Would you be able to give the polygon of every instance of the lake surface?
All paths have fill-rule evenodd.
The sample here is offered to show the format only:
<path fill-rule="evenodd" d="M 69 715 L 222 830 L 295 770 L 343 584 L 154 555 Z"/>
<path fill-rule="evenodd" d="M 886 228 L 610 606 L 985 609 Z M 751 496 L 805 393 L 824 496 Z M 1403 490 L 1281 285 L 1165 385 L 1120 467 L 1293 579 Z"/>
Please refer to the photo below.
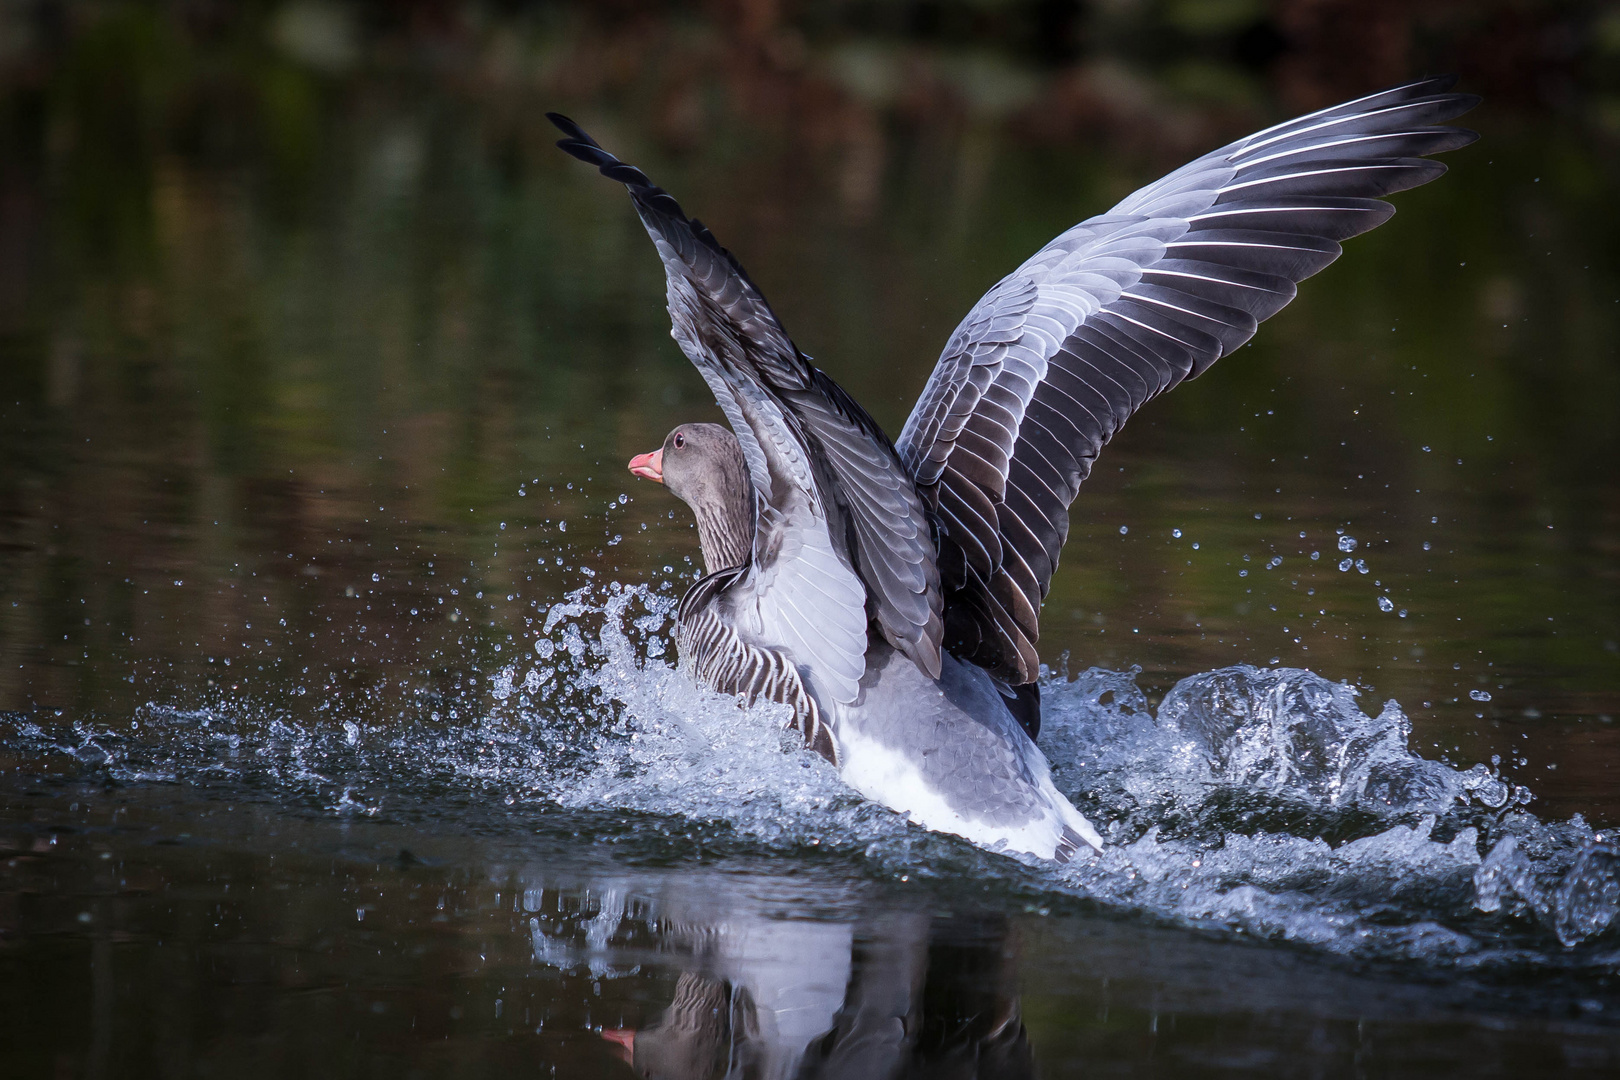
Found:
<path fill-rule="evenodd" d="M 951 329 L 980 293 L 1050 237 L 1194 155 L 1307 105 L 1256 78 L 1215 102 L 1158 87 L 1169 118 L 1054 137 L 1015 112 L 1052 79 L 961 68 L 974 107 L 943 120 L 872 80 L 871 48 L 809 43 L 824 80 L 705 68 L 703 31 L 599 32 L 565 20 L 488 33 L 471 59 L 452 50 L 346 67 L 297 21 L 203 47 L 158 20 L 119 15 L 6 68 L 0 209 L 0 1048 L 7 1075 L 630 1075 L 788 1075 L 801 1055 L 811 1075 L 1256 1075 L 1612 1074 L 1620 1065 L 1620 857 L 1604 830 L 1620 820 L 1620 225 L 1612 106 L 1489 101 L 1466 119 L 1483 137 L 1315 280 L 1244 349 L 1135 417 L 1085 484 L 1043 619 L 1048 751 L 1061 784 L 1111 840 L 1108 859 L 1058 872 L 924 833 L 850 794 L 820 762 L 784 748 L 770 712 L 740 713 L 673 671 L 671 605 L 695 574 L 697 539 L 685 509 L 623 468 L 677 423 L 719 414 L 669 337 L 660 266 L 620 190 L 554 150 L 542 109 L 560 108 L 677 194 L 742 259 L 803 348 L 895 432 Z"/>

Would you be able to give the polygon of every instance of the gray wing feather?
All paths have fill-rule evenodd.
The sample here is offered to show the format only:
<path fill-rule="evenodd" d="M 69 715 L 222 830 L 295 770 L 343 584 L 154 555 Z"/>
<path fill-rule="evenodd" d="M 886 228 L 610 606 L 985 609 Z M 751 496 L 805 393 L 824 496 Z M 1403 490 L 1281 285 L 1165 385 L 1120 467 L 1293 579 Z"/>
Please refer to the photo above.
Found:
<path fill-rule="evenodd" d="M 947 647 L 1012 683 L 1031 682 L 1038 672 L 1038 615 L 1068 530 L 1068 509 L 1099 451 L 1135 410 L 1248 341 L 1259 324 L 1293 299 L 1297 282 L 1322 269 L 1340 254 L 1339 241 L 1378 226 L 1394 212 L 1381 196 L 1428 182 L 1445 170 L 1426 156 L 1473 142 L 1473 132 L 1438 125 L 1470 109 L 1478 99 L 1448 92 L 1453 80 L 1435 79 L 1406 85 L 1280 124 L 1197 159 L 1056 238 L 987 292 L 954 332 L 895 446 L 938 515 Z"/>
<path fill-rule="evenodd" d="M 876 422 L 794 346 L 762 295 L 735 260 L 699 222 L 687 218 L 675 200 L 636 169 L 619 161 L 565 117 L 547 115 L 568 136 L 557 145 L 625 186 L 665 266 L 674 338 L 704 377 L 738 437 L 757 497 L 755 564 L 761 570 L 782 551 L 780 529 L 791 526 L 803 513 L 827 524 L 872 601 L 872 613 L 886 639 L 931 673 L 939 673 L 943 602 L 928 511 L 910 475 Z M 846 640 L 830 641 L 821 624 L 795 630 L 815 652 L 801 660 L 817 661 L 865 647 L 865 595 L 858 598 L 859 632 Z M 779 587 L 792 579 L 785 573 L 771 578 Z M 784 597 L 777 605 L 783 612 L 795 606 Z"/>

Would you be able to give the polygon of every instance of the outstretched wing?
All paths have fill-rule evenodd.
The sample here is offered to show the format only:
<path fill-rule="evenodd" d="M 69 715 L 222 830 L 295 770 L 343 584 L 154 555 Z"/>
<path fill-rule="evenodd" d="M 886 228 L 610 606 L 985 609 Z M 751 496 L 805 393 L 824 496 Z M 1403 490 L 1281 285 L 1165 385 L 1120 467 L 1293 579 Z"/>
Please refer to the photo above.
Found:
<path fill-rule="evenodd" d="M 1382 224 L 1395 209 L 1377 197 L 1425 183 L 1446 171 L 1425 156 L 1474 142 L 1474 132 L 1439 125 L 1477 104 L 1474 96 L 1449 93 L 1453 78 L 1416 82 L 1280 124 L 1199 158 L 1059 236 L 987 293 L 956 329 L 895 446 L 938 515 L 948 648 L 1013 683 L 1031 682 L 1038 674 L 1038 615 L 1068 531 L 1068 508 L 1100 449 L 1144 402 L 1194 376 L 1250 339 L 1259 324 L 1293 299 L 1296 284 L 1339 256 L 1341 241 Z"/>
<path fill-rule="evenodd" d="M 854 701 L 864 669 L 868 600 L 885 638 L 931 674 L 939 674 L 943 603 L 927 509 L 889 441 L 869 415 L 800 352 L 739 264 L 698 221 L 688 219 L 675 200 L 637 169 L 617 160 L 568 118 L 547 114 L 566 136 L 557 146 L 625 185 L 665 267 L 673 337 L 706 380 L 740 441 L 757 498 L 753 571 L 761 618 L 785 630 L 797 661 L 810 666 L 838 702 Z"/>

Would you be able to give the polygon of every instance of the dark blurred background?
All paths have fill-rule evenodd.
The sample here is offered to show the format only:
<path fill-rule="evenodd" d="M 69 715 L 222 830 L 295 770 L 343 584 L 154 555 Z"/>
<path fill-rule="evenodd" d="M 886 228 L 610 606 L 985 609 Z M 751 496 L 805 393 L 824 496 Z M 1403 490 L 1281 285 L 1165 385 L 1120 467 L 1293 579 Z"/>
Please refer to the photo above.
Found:
<path fill-rule="evenodd" d="M 1224 662 L 1295 663 L 1402 699 L 1428 752 L 1502 756 L 1559 807 L 1599 807 L 1620 710 L 1619 433 L 1620 9 L 1577 0 L 997 0 L 656 3 L 6 3 L 0 4 L 0 709 L 122 713 L 149 699 L 195 703 L 225 694 L 387 713 L 480 693 L 466 676 L 528 654 L 526 630 L 562 592 L 599 574 L 677 588 L 697 548 L 683 511 L 625 476 L 622 461 L 713 406 L 668 337 L 658 264 L 618 190 L 554 151 L 544 110 L 564 110 L 671 189 L 745 261 L 804 348 L 896 432 L 950 329 L 982 291 L 1054 234 L 1196 154 L 1269 123 L 1425 73 L 1453 72 L 1487 103 L 1464 121 L 1485 133 L 1438 184 L 1399 197 L 1395 222 L 1356 242 L 1244 351 L 1134 420 L 1089 481 L 1044 621 L 1047 659 L 1142 667 L 1150 691 Z"/>

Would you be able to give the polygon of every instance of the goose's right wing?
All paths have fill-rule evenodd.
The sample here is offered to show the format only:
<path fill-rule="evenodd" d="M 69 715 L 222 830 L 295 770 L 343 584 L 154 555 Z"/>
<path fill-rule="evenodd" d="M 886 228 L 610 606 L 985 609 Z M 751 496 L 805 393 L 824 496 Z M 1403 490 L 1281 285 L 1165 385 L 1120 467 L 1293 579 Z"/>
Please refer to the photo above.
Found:
<path fill-rule="evenodd" d="M 1392 89 L 1270 128 L 1199 158 L 1059 236 L 985 295 L 955 331 L 895 445 L 941 522 L 940 571 L 946 594 L 946 645 L 1013 684 L 1032 681 L 1038 673 L 1038 615 L 1068 531 L 1068 508 L 1102 446 L 1145 401 L 1198 374 L 1251 338 L 1258 325 L 1293 299 L 1296 284 L 1337 258 L 1342 240 L 1374 228 L 1394 213 L 1379 197 L 1433 180 L 1445 167 L 1424 157 L 1473 142 L 1474 132 L 1438 125 L 1470 109 L 1478 98 L 1449 92 L 1453 79 L 1432 79 Z"/>

